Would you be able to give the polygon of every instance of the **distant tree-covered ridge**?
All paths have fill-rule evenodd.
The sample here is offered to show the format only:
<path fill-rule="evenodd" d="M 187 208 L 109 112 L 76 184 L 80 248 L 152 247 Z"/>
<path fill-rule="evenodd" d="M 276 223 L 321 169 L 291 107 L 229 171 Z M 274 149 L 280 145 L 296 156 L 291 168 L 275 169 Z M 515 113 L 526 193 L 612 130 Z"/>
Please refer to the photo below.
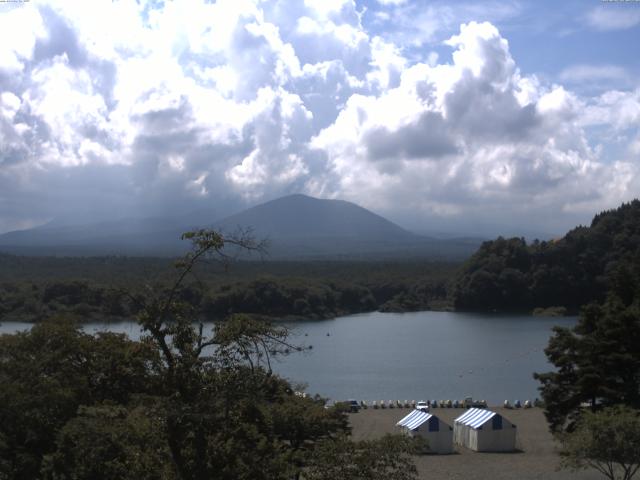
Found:
<path fill-rule="evenodd" d="M 182 299 L 198 307 L 206 319 L 219 319 L 233 313 L 257 314 L 277 319 L 288 318 L 321 319 L 369 311 L 412 311 L 447 308 L 447 285 L 457 265 L 449 263 L 427 262 L 243 262 L 235 263 L 229 271 L 205 262 L 198 266 L 197 278 L 184 283 L 179 293 Z M 65 258 L 24 257 L 0 255 L 0 321 L 22 321 L 33 322 L 58 315 L 72 315 L 80 321 L 115 321 L 133 318 L 138 312 L 137 302 L 122 291 L 135 291 L 139 295 L 167 288 L 171 281 L 165 259 L 115 257 Z"/>
<path fill-rule="evenodd" d="M 535 241 L 529 245 L 523 238 L 500 238 L 484 243 L 476 253 L 466 262 L 453 283 L 451 294 L 455 309 L 479 311 L 486 310 L 529 310 L 537 308 L 562 307 L 574 312 L 587 303 L 603 301 L 619 270 L 636 262 L 640 254 L 640 201 L 636 199 L 613 210 L 603 212 L 595 216 L 590 226 L 580 226 L 570 231 L 561 239 L 550 241 Z"/>
<path fill-rule="evenodd" d="M 521 238 L 500 238 L 486 243 L 460 268 L 458 263 L 426 261 L 299 261 L 237 262 L 228 273 L 203 261 L 197 270 L 197 281 L 185 282 L 180 293 L 211 319 L 220 318 L 232 313 L 256 313 L 274 318 L 307 318 L 320 319 L 368 311 L 400 312 L 450 309 L 472 311 L 527 311 L 557 307 L 556 311 L 576 313 L 583 304 L 603 301 L 619 269 L 633 264 L 640 255 L 640 201 L 635 200 L 616 209 L 596 215 L 589 227 L 577 227 L 558 240 L 526 242 Z M 166 268 L 166 259 L 133 257 L 25 257 L 0 254 L 0 321 L 35 321 L 62 314 L 70 314 L 83 321 L 132 319 L 137 313 L 136 303 L 130 298 L 119 294 L 122 290 L 141 291 L 140 286 L 156 291 L 161 290 L 171 283 L 170 269 Z"/>

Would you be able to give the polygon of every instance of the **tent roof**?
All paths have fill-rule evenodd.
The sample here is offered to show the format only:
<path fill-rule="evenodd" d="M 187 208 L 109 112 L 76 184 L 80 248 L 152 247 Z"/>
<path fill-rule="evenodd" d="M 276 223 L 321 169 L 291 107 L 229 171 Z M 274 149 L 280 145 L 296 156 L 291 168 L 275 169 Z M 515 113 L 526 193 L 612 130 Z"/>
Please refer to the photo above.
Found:
<path fill-rule="evenodd" d="M 476 429 L 483 425 L 492 418 L 498 414 L 494 412 L 487 410 L 475 408 L 471 408 L 466 412 L 462 415 L 455 419 L 455 423 L 461 424 Z"/>
<path fill-rule="evenodd" d="M 430 419 L 433 415 L 429 413 L 416 409 L 396 423 L 397 426 L 403 426 L 411 430 L 413 430 L 421 425 Z"/>

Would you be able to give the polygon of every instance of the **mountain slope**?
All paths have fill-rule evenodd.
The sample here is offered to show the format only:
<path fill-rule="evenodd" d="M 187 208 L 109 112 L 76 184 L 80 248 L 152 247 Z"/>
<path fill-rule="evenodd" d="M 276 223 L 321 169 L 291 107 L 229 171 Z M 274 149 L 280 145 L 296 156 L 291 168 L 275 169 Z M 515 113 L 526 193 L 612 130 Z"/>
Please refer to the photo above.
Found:
<path fill-rule="evenodd" d="M 368 210 L 347 201 L 318 199 L 298 194 L 276 199 L 253 207 L 214 223 L 206 215 L 187 219 L 152 218 L 148 219 L 131 219 L 76 226 L 47 225 L 29 230 L 10 232 L 0 236 L 0 251 L 25 255 L 130 255 L 173 256 L 182 254 L 188 247 L 187 243 L 179 240 L 182 232 L 207 225 L 231 235 L 239 229 L 252 229 L 255 238 L 269 240 L 268 256 L 272 259 L 354 259 L 373 260 L 377 259 L 426 258 L 458 259 L 468 257 L 481 242 L 473 240 L 439 240 L 414 234 Z"/>
<path fill-rule="evenodd" d="M 479 245 L 480 241 L 465 239 L 440 240 L 415 234 L 364 208 L 352 203 L 340 200 L 319 199 L 299 194 L 284 197 L 256 206 L 217 222 L 213 227 L 228 233 L 250 227 L 257 238 L 266 238 L 269 242 L 268 254 L 271 259 L 354 259 L 369 260 L 418 258 L 455 259 L 467 258 Z"/>
<path fill-rule="evenodd" d="M 342 237 L 375 240 L 416 240 L 418 236 L 403 229 L 397 225 L 374 213 L 355 204 L 340 200 L 319 199 L 299 194 L 294 194 L 261 204 L 217 222 L 215 226 L 230 231 L 237 227 L 251 227 L 257 235 L 283 239 L 297 239 L 313 237 Z"/>
<path fill-rule="evenodd" d="M 161 218 L 125 219 L 78 225 L 61 225 L 49 224 L 26 230 L 9 232 L 0 236 L 0 250 L 5 252 L 30 255 L 94 255 L 117 254 L 140 255 L 173 255 L 184 248 L 179 235 L 190 228 L 184 225 L 184 220 Z"/>

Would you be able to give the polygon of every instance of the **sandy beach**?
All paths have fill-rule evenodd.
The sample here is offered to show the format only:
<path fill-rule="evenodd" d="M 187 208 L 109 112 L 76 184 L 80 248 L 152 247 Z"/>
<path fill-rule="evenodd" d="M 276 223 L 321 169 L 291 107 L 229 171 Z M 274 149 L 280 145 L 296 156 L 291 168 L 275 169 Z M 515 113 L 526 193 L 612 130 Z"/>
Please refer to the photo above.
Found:
<path fill-rule="evenodd" d="M 473 480 L 496 479 L 508 479 L 531 480 L 536 479 L 569 480 L 577 479 L 594 480 L 604 478 L 596 471 L 571 472 L 566 470 L 558 470 L 559 458 L 556 452 L 556 445 L 548 429 L 542 410 L 538 408 L 526 409 L 516 409 L 492 408 L 517 426 L 517 453 L 478 453 L 456 446 L 454 455 L 423 455 L 415 458 L 421 479 Z M 400 429 L 394 424 L 411 410 L 409 409 L 381 409 L 375 410 L 370 408 L 350 415 L 354 439 L 359 440 L 376 438 L 388 433 L 399 433 Z M 453 420 L 464 412 L 464 409 L 440 408 L 432 409 L 432 413 L 453 427 Z"/>

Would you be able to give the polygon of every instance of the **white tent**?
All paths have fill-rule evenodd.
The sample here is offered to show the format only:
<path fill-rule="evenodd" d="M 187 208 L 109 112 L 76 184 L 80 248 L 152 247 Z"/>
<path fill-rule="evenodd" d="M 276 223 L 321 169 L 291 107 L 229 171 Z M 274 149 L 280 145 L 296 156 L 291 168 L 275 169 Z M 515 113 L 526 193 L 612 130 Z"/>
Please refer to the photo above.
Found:
<path fill-rule="evenodd" d="M 454 439 L 455 443 L 475 451 L 484 452 L 502 452 L 515 450 L 516 436 L 516 426 L 511 423 L 498 413 L 483 409 L 473 408 L 454 420 Z"/>
<path fill-rule="evenodd" d="M 401 427 L 409 436 L 419 436 L 427 440 L 428 446 L 428 451 L 434 453 L 445 454 L 453 452 L 453 430 L 449 425 L 442 421 L 437 417 L 427 412 L 418 410 L 414 410 L 395 424 Z"/>

